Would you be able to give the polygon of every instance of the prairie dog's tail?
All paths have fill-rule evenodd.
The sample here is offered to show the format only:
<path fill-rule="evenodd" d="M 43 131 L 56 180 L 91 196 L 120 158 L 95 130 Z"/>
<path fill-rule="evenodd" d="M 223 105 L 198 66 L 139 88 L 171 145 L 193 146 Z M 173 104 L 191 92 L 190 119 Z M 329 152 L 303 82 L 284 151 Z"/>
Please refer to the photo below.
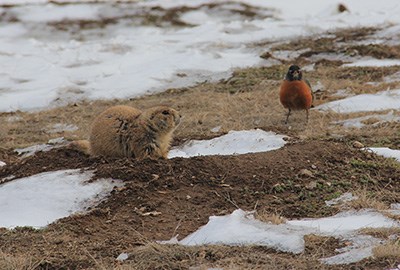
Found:
<path fill-rule="evenodd" d="M 69 148 L 72 149 L 82 152 L 88 155 L 91 155 L 91 151 L 90 142 L 87 140 L 76 140 L 78 141 L 73 141 L 69 144 Z"/>

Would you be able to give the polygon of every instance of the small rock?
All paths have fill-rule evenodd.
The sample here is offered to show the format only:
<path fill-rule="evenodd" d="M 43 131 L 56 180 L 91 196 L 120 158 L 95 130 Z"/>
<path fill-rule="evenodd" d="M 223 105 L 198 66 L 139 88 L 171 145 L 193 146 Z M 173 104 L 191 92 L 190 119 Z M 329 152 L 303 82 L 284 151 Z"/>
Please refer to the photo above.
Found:
<path fill-rule="evenodd" d="M 260 58 L 267 59 L 271 58 L 272 56 L 272 54 L 271 53 L 267 51 L 268 52 L 265 52 L 260 55 Z"/>
<path fill-rule="evenodd" d="M 210 130 L 210 131 L 214 133 L 220 132 L 222 128 L 222 126 L 217 126 L 213 128 Z"/>
<path fill-rule="evenodd" d="M 316 165 L 312 164 L 311 167 L 312 169 L 316 169 L 318 167 Z"/>
<path fill-rule="evenodd" d="M 307 169 L 302 169 L 301 171 L 300 169 L 299 175 L 302 176 L 310 177 L 314 177 L 313 173 L 309 170 Z"/>
<path fill-rule="evenodd" d="M 305 186 L 306 188 L 311 190 L 316 188 L 317 186 L 317 182 L 315 181 L 313 181 L 309 183 Z"/>
<path fill-rule="evenodd" d="M 354 141 L 352 145 L 354 146 L 352 147 L 359 149 L 364 148 L 364 146 L 361 142 L 357 141 Z"/>
<path fill-rule="evenodd" d="M 129 254 L 127 253 L 121 253 L 116 259 L 116 260 L 121 262 L 124 261 L 129 258 Z"/>
<path fill-rule="evenodd" d="M 346 12 L 344 11 L 349 11 L 349 10 L 344 4 L 340 3 L 338 6 L 338 12 L 341 13 Z"/>

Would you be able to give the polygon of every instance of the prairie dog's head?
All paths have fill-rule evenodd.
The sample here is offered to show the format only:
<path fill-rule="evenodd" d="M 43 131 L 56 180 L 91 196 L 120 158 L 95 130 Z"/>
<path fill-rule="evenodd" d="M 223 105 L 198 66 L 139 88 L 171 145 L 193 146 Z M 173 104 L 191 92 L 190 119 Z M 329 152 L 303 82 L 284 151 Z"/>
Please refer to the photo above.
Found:
<path fill-rule="evenodd" d="M 152 127 L 158 131 L 163 131 L 168 132 L 173 130 L 179 125 L 181 117 L 179 113 L 179 112 L 172 108 L 165 106 L 158 106 L 146 110 L 142 113 L 142 117 L 148 121 L 151 125 Z"/>

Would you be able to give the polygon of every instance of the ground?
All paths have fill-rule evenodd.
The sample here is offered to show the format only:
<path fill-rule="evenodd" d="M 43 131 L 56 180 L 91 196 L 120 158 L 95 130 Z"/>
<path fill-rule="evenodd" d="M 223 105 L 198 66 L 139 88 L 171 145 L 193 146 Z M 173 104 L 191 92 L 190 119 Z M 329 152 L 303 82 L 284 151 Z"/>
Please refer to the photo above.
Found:
<path fill-rule="evenodd" d="M 96 177 L 121 179 L 126 183 L 125 187 L 114 190 L 109 198 L 85 214 L 64 218 L 42 230 L 27 228 L 0 231 L 4 259 L 26 264 L 37 269 L 80 269 L 85 268 L 157 269 L 186 269 L 190 266 L 210 266 L 266 269 L 265 263 L 271 264 L 271 269 L 294 267 L 298 269 L 309 269 L 310 265 L 323 269 L 342 269 L 341 266 L 329 267 L 318 263 L 317 259 L 334 253 L 334 248 L 345 244 L 332 238 L 324 239 L 320 237 L 306 238 L 307 247 L 305 253 L 297 256 L 278 252 L 260 247 L 200 247 L 196 248 L 170 247 L 157 244 L 155 240 L 167 240 L 176 235 L 182 238 L 206 223 L 210 215 L 225 215 L 239 207 L 245 210 L 254 210 L 263 215 L 278 214 L 286 218 L 319 217 L 335 214 L 340 209 L 326 206 L 324 202 L 344 192 L 363 190 L 378 197 L 387 205 L 396 201 L 400 186 L 392 180 L 400 178 L 400 169 L 396 163 L 352 147 L 350 140 L 306 140 L 291 142 L 281 149 L 269 152 L 236 156 L 218 156 L 152 161 L 139 161 L 124 159 L 91 158 L 71 149 L 58 149 L 38 154 L 30 158 L 12 161 L 15 157 L 11 154 L 8 159 L 12 164 L 0 170 L 0 177 L 11 175 L 20 177 L 53 170 L 79 168 L 96 168 Z M 377 260 L 369 259 L 353 265 L 354 269 L 380 269 L 395 264 L 396 260 Z M 121 265 L 116 264 L 115 258 L 124 251 L 134 255 Z M 301 169 L 309 169 L 313 175 L 307 176 L 301 174 Z"/>
<path fill-rule="evenodd" d="M 12 230 L 0 229 L 0 269 L 189 269 L 206 269 L 210 267 L 224 267 L 228 269 L 385 269 L 396 266 L 399 258 L 386 256 L 367 259 L 350 265 L 327 266 L 317 260 L 335 253 L 335 248 L 347 245 L 333 238 L 310 235 L 306 237 L 306 251 L 299 256 L 255 246 L 245 247 L 224 247 L 218 246 L 196 247 L 169 246 L 158 244 L 156 240 L 167 240 L 177 235 L 180 240 L 206 223 L 209 216 L 229 214 L 235 209 L 256 210 L 258 218 L 266 220 L 271 217 L 297 218 L 330 216 L 340 211 L 339 207 L 327 207 L 324 202 L 347 191 L 363 196 L 363 200 L 348 206 L 356 209 L 379 205 L 382 209 L 397 201 L 400 195 L 400 165 L 392 160 L 383 158 L 354 147 L 355 140 L 369 146 L 400 147 L 399 134 L 399 123 L 384 123 L 359 129 L 347 129 L 339 125 L 332 125 L 332 121 L 368 115 L 364 113 L 343 115 L 312 110 L 309 123 L 305 124 L 305 112 L 295 112 L 288 125 L 284 125 L 285 111 L 279 103 L 278 94 L 280 82 L 290 63 L 282 60 L 281 64 L 268 67 L 255 67 L 236 70 L 230 78 L 216 83 L 203 82 L 189 88 L 169 89 L 161 93 L 128 100 L 96 101 L 84 101 L 49 110 L 28 113 L 19 111 L 1 114 L 0 159 L 8 164 L 0 169 L 0 179 L 12 175 L 19 177 L 60 169 L 85 168 L 96 169 L 95 178 L 107 178 L 122 179 L 126 185 L 122 188 L 116 188 L 107 199 L 87 213 L 74 215 L 60 220 L 41 230 L 23 227 Z M 175 137 L 174 145 L 193 139 L 208 139 L 235 130 L 258 128 L 291 136 L 287 145 L 280 149 L 268 152 L 233 156 L 211 156 L 153 161 L 147 160 L 141 161 L 125 159 L 92 158 L 73 150 L 64 148 L 38 153 L 32 157 L 21 158 L 12 149 L 45 142 L 51 138 L 62 136 L 69 140 L 87 138 L 91 120 L 106 107 L 115 104 L 125 104 L 143 108 L 159 104 L 169 105 L 179 110 L 184 117 Z M 343 54 L 352 53 L 379 58 L 400 58 L 400 46 L 378 45 L 356 45 L 352 43 L 367 37 L 379 29 L 361 29 L 337 30 L 326 37 L 308 37 L 304 39 L 284 42 L 272 47 L 260 57 L 269 58 L 274 51 L 312 49 L 290 61 L 304 66 L 315 62 L 315 68 L 305 74 L 312 84 L 322 83 L 326 89 L 316 89 L 315 106 L 339 98 L 333 94 L 338 90 L 347 88 L 352 94 L 371 93 L 400 86 L 399 82 L 387 82 L 382 79 L 399 71 L 400 67 L 357 67 L 339 68 L 343 61 L 335 60 L 311 60 L 312 55 L 340 50 Z M 49 127 L 58 123 L 75 124 L 79 130 L 48 132 Z M 116 259 L 123 251 L 132 255 L 125 261 L 117 263 Z M 210 131 L 217 126 L 222 127 L 216 132 Z M 265 44 L 253 44 L 261 48 Z M 373 86 L 367 82 L 379 82 Z M 301 173 L 305 169 L 312 174 Z M 17 120 L 9 122 L 10 116 Z"/>

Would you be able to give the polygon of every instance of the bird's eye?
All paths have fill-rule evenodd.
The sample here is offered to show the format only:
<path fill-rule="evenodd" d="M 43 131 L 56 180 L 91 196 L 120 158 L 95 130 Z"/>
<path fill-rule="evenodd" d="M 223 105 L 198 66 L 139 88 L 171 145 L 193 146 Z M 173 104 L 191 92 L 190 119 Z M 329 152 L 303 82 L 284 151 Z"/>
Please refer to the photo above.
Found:
<path fill-rule="evenodd" d="M 169 115 L 170 114 L 169 111 L 165 110 L 161 113 L 164 115 Z"/>

